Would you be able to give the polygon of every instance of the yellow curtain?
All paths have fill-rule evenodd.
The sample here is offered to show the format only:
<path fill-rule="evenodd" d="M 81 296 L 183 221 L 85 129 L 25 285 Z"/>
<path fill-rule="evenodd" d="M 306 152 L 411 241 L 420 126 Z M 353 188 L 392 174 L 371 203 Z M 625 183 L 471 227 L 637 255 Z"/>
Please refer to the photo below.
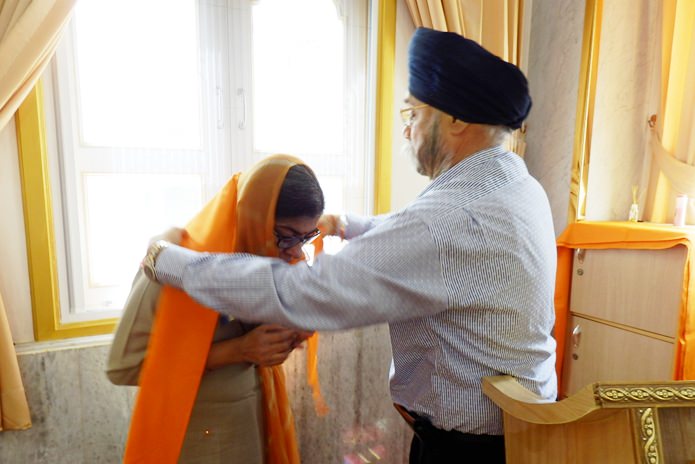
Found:
<path fill-rule="evenodd" d="M 31 424 L 29 411 L 23 386 L 21 379 L 5 309 L 1 295 L 0 296 L 0 430 L 20 430 L 29 428 Z"/>
<path fill-rule="evenodd" d="M 508 62 L 520 66 L 520 45 L 521 20 L 523 0 L 406 0 L 407 6 L 416 27 L 425 27 L 438 30 L 457 33 L 477 42 L 491 52 Z M 521 129 L 514 131 L 508 140 L 507 148 L 523 157 L 525 152 L 525 124 Z"/>
<path fill-rule="evenodd" d="M 661 83 L 661 97 L 660 112 L 652 129 L 650 151 L 654 160 L 650 177 L 645 209 L 645 217 L 652 222 L 672 222 L 676 195 L 685 193 L 690 199 L 688 208 L 687 221 L 690 225 L 695 222 L 695 142 L 695 3 L 691 0 L 663 0 L 663 9 Z"/>
<path fill-rule="evenodd" d="M 5 126 L 36 82 L 52 56 L 64 27 L 67 23 L 76 0 L 0 0 L 0 130 Z"/>
<path fill-rule="evenodd" d="M 52 56 L 64 27 L 67 23 L 76 0 L 0 0 L 0 131 L 4 127 L 33 87 Z M 26 398 L 20 376 L 15 352 L 4 306 L 0 297 L 0 430 L 14 430 L 30 428 L 31 424 Z"/>

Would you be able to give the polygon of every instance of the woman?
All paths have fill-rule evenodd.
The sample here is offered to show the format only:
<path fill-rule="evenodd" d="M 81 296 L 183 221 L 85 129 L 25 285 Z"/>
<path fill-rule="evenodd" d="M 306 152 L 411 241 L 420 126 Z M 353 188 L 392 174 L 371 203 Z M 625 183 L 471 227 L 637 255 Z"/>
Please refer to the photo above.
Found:
<path fill-rule="evenodd" d="M 221 321 L 216 313 L 195 303 L 182 292 L 166 287 L 162 289 L 138 272 L 109 355 L 107 375 L 114 384 L 140 386 L 125 455 L 125 462 L 195 462 L 292 463 L 299 462 L 291 413 L 287 402 L 282 370 L 276 367 L 310 334 L 273 325 L 250 326 L 240 321 Z M 275 155 L 257 163 L 248 173 L 235 175 L 187 226 L 181 244 L 194 250 L 217 252 L 245 252 L 280 258 L 292 263 L 303 258 L 302 245 L 318 236 L 316 225 L 324 206 L 323 194 L 314 173 L 297 159 L 284 155 Z"/>

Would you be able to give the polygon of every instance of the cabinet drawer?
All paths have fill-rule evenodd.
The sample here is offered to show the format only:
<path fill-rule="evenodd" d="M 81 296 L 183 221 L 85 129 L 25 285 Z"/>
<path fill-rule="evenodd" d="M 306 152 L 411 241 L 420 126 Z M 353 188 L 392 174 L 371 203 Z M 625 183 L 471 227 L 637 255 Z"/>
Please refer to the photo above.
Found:
<path fill-rule="evenodd" d="M 595 317 L 671 337 L 676 336 L 687 249 L 683 245 L 663 250 L 594 249 L 575 250 L 574 256 L 570 306 L 570 311 Z"/>
<path fill-rule="evenodd" d="M 639 334 L 576 316 L 572 316 L 569 320 L 567 342 L 563 367 L 563 384 L 560 390 L 562 397 L 569 396 L 589 384 L 598 381 L 656 381 L 672 379 L 674 351 L 674 344 L 655 338 Z M 571 334 L 577 326 L 581 332 L 578 338 Z"/>

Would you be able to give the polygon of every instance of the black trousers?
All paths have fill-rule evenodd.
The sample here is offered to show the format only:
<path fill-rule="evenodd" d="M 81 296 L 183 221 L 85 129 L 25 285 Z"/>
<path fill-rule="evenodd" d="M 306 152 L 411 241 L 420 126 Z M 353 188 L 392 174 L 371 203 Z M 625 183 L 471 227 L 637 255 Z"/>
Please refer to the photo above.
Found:
<path fill-rule="evenodd" d="M 504 437 L 500 435 L 480 435 L 468 434 L 456 431 L 447 431 L 436 428 L 428 420 L 411 413 L 415 422 L 411 425 L 415 433 L 411 445 L 409 464 L 464 464 L 468 463 L 493 464 L 505 464 L 505 456 Z"/>

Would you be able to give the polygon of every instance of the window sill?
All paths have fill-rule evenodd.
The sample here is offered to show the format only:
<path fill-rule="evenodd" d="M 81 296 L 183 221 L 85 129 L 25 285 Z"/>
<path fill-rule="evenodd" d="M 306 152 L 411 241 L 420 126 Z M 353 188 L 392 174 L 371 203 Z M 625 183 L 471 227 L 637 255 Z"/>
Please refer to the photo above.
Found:
<path fill-rule="evenodd" d="M 100 335 L 81 337 L 60 340 L 56 340 L 37 342 L 31 342 L 16 344 L 15 349 L 17 355 L 23 355 L 34 354 L 43 352 L 82 348 L 110 345 L 113 339 L 113 334 Z"/>

